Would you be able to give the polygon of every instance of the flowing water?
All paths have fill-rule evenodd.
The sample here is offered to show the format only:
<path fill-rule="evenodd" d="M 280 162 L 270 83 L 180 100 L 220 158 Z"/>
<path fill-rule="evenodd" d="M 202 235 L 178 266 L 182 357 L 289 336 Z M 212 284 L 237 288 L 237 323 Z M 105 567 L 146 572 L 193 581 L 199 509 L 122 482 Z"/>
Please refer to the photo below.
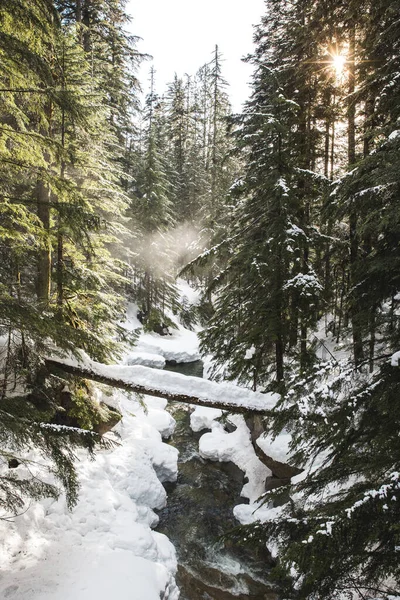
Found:
<path fill-rule="evenodd" d="M 268 582 L 269 557 L 266 551 L 259 555 L 250 555 L 248 551 L 231 546 L 228 542 L 221 541 L 221 536 L 227 531 L 237 526 L 238 522 L 233 518 L 233 507 L 244 500 L 239 497 L 244 481 L 243 473 L 232 463 L 218 463 L 202 459 L 198 452 L 198 440 L 201 434 L 194 434 L 190 427 L 190 414 L 193 408 L 180 404 L 174 404 L 170 409 L 177 422 L 176 430 L 170 441 L 179 451 L 178 478 L 176 484 L 167 484 L 168 499 L 167 506 L 159 513 L 160 523 L 157 529 L 168 536 L 176 548 L 179 564 L 177 578 L 182 600 L 274 600 L 279 597 Z M 199 362 L 174 366 L 173 370 L 193 375 L 202 376 L 202 364 Z"/>

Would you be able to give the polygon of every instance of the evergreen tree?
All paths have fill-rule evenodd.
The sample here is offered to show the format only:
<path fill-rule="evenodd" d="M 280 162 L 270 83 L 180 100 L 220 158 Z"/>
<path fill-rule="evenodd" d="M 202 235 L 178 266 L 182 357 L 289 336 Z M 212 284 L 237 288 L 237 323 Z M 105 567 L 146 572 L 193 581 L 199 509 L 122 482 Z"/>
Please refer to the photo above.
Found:
<path fill-rule="evenodd" d="M 168 174 L 169 164 L 167 158 L 166 121 L 164 101 L 157 96 L 154 90 L 154 71 L 152 67 L 150 75 L 150 92 L 146 99 L 146 105 L 143 117 L 142 140 L 142 152 L 138 162 L 134 197 L 131 204 L 133 214 L 136 220 L 135 232 L 136 238 L 136 250 L 133 295 L 139 306 L 145 328 L 162 332 L 163 324 L 170 323 L 165 310 L 173 308 L 176 298 L 176 291 L 171 270 L 172 258 L 167 255 L 174 252 L 168 241 L 166 235 L 169 228 L 173 226 L 174 221 L 171 186 Z"/>
<path fill-rule="evenodd" d="M 117 138 L 110 116 L 109 103 L 96 86 L 91 60 L 79 35 L 79 23 L 68 22 L 48 0 L 33 4 L 28 2 L 3 2 L 0 8 L 0 52 L 2 59 L 0 75 L 0 117 L 2 125 L 0 135 L 1 205 L 0 328 L 5 340 L 1 361 L 2 378 L 1 451 L 3 460 L 27 461 L 25 452 L 35 446 L 52 461 L 50 468 L 66 489 L 70 506 L 76 501 L 77 483 L 73 466 L 73 448 L 82 444 L 92 450 L 98 435 L 65 427 L 60 429 L 45 423 L 59 423 L 60 390 L 56 379 L 48 378 L 43 370 L 43 355 L 55 350 L 74 352 L 83 348 L 94 358 L 105 359 L 115 353 L 121 302 L 118 293 L 123 286 L 122 265 L 112 258 L 110 251 L 122 226 L 115 221 L 126 207 L 126 199 L 121 189 L 119 172 L 115 173 Z M 18 511 L 26 495 L 38 496 L 58 493 L 52 482 L 40 481 L 40 473 L 36 479 L 7 475 L 2 478 L 3 506 L 8 510 Z M 91 411 L 90 398 L 86 393 L 86 408 Z"/>
<path fill-rule="evenodd" d="M 216 311 L 210 326 L 203 334 L 203 349 L 212 353 L 218 364 L 228 364 L 229 377 L 251 381 L 254 388 L 260 384 L 266 384 L 271 374 L 270 363 L 273 358 L 277 383 L 283 382 L 285 353 L 300 350 L 302 365 L 306 365 L 309 356 L 306 343 L 308 329 L 314 325 L 319 315 L 318 306 L 322 286 L 312 264 L 315 257 L 310 248 L 312 242 L 316 248 L 318 236 L 310 219 L 312 202 L 318 185 L 311 169 L 311 158 L 306 146 L 311 143 L 313 132 L 306 129 L 304 108 L 292 62 L 287 60 L 285 68 L 281 67 L 282 55 L 281 30 L 286 8 L 275 3 L 274 8 L 258 30 L 256 40 L 258 45 L 254 58 L 255 72 L 252 97 L 245 107 L 245 111 L 236 123 L 238 146 L 246 160 L 245 174 L 233 193 L 242 197 L 234 217 L 236 222 L 228 242 L 231 254 L 225 271 L 215 279 L 216 285 L 224 284 L 215 301 Z M 227 329 L 230 333 L 228 344 L 226 333 Z M 305 89 L 307 79 L 302 84 Z"/>
<path fill-rule="evenodd" d="M 295 251 L 302 265 L 314 263 L 325 285 L 319 291 L 339 304 L 338 316 L 343 322 L 335 333 L 339 339 L 350 331 L 352 336 L 351 355 L 345 364 L 334 361 L 305 369 L 300 361 L 284 373 L 286 392 L 273 414 L 265 420 L 265 427 L 277 436 L 284 428 L 292 435 L 291 456 L 294 464 L 306 470 L 301 480 L 276 493 L 267 493 L 263 501 L 280 501 L 268 520 L 238 531 L 238 538 L 251 544 L 277 543 L 280 558 L 274 571 L 288 598 L 388 598 L 399 593 L 398 546 L 398 445 L 396 439 L 399 423 L 397 389 L 399 328 L 396 306 L 399 287 L 398 272 L 398 163 L 398 95 L 387 92 L 396 88 L 398 68 L 398 19 L 390 2 L 368 2 L 292 3 L 269 2 L 268 15 L 262 26 L 265 39 L 263 68 L 268 57 L 285 57 L 284 67 L 280 61 L 277 77 L 282 87 L 282 102 L 287 102 L 286 94 L 301 107 L 301 113 L 291 121 L 286 119 L 292 138 L 289 166 L 293 175 L 287 192 L 296 198 L 291 214 L 299 219 L 293 223 L 309 237 L 307 243 Z M 316 89 L 317 98 L 329 97 L 328 77 L 318 70 L 324 45 L 332 40 L 332 15 L 336 24 L 335 42 L 349 50 L 346 61 L 347 68 L 341 86 L 335 85 L 335 121 L 345 131 L 347 160 L 336 157 L 336 171 L 343 171 L 340 179 L 317 194 L 303 177 L 310 168 L 311 181 L 323 170 L 324 176 L 329 175 L 326 152 L 332 142 L 332 121 L 321 137 L 316 98 L 303 95 L 310 74 L 322 81 L 322 90 Z M 290 67 L 294 40 L 314 40 L 315 48 L 307 41 L 306 68 L 299 70 L 300 81 L 292 78 Z M 328 240 L 320 246 L 309 234 L 312 226 L 323 225 Z M 271 154 L 260 146 L 258 157 L 273 165 Z M 341 278 L 326 277 L 328 266 L 342 270 Z M 264 326 L 266 318 L 254 304 L 254 319 Z M 241 269 L 250 293 L 255 295 L 257 287 Z M 287 310 L 291 303 L 290 297 L 285 297 L 281 305 Z M 324 209 L 320 214 L 312 209 L 315 201 Z M 262 242 L 271 245 L 268 228 Z M 322 148 L 324 160 L 313 159 Z M 258 126 L 256 132 L 246 131 L 258 141 Z M 332 239 L 332 234 L 342 231 L 340 239 Z M 255 251 L 247 240 L 250 258 Z M 223 289 L 220 302 L 229 297 Z M 311 209 L 304 214 L 305 200 Z M 271 90 L 264 87 L 271 103 Z M 216 328 L 208 336 L 219 336 Z M 333 57 L 326 60 L 333 69 Z M 321 125 L 328 118 L 323 111 Z M 250 354 L 255 357 L 257 349 L 255 345 Z M 275 248 L 275 258 L 283 250 Z M 249 147 L 258 148 L 253 139 Z M 321 248 L 330 255 L 324 258 Z M 346 329 L 346 316 L 351 328 Z"/>

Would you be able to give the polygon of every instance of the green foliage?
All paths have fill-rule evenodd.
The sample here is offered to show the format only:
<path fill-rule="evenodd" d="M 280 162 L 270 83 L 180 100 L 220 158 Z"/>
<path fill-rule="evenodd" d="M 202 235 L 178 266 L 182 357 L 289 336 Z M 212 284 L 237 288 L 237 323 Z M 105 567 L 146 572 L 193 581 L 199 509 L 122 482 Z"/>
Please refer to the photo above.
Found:
<path fill-rule="evenodd" d="M 76 381 L 72 387 L 71 396 L 71 406 L 66 412 L 67 418 L 75 420 L 79 428 L 92 431 L 95 430 L 98 425 L 106 423 L 112 416 L 118 420 L 121 418 L 116 411 L 111 411 L 106 405 L 96 403 L 93 398 L 93 391 L 89 383 L 84 381 Z"/>
<path fill-rule="evenodd" d="M 330 375 L 331 365 L 324 365 L 318 376 L 328 379 L 315 388 L 315 376 L 294 384 L 281 406 L 273 425 L 279 430 L 283 420 L 293 435 L 292 449 L 295 464 L 311 466 L 308 474 L 299 484 L 290 486 L 291 499 L 271 521 L 256 524 L 234 534 L 239 538 L 245 537 L 257 544 L 267 544 L 272 538 L 279 544 L 279 564 L 273 573 L 282 583 L 286 577 L 287 597 L 299 598 L 334 599 L 341 591 L 351 595 L 358 592 L 372 597 L 379 592 L 383 596 L 398 593 L 399 569 L 397 553 L 399 544 L 399 475 L 400 457 L 397 440 L 400 417 L 398 398 L 400 387 L 400 373 L 398 368 L 384 362 L 375 376 L 366 378 L 350 370 L 342 370 L 334 380 Z M 265 502 L 274 498 L 275 493 L 271 492 L 265 496 Z M 291 582 L 287 577 L 290 572 L 295 574 Z"/>
<path fill-rule="evenodd" d="M 36 500 L 47 495 L 56 498 L 61 494 L 59 484 L 64 488 L 68 505 L 71 509 L 77 502 L 79 485 L 74 467 L 75 451 L 83 447 L 93 454 L 96 443 L 101 440 L 96 434 L 79 429 L 55 425 L 39 420 L 48 416 L 47 410 L 38 409 L 28 397 L 22 397 L 18 403 L 9 403 L 9 406 L 16 414 L 8 413 L 6 403 L 0 412 L 0 431 L 1 461 L 7 463 L 12 459 L 17 460 L 20 465 L 16 471 L 2 472 L 0 479 L 0 505 L 5 511 L 5 516 L 10 513 L 15 514 L 23 508 L 28 498 Z"/>
<path fill-rule="evenodd" d="M 198 307 L 194 305 L 191 305 L 185 295 L 181 301 L 177 314 L 179 318 L 180 322 L 185 328 L 189 330 L 193 330 L 193 326 L 197 323 L 198 317 Z"/>
<path fill-rule="evenodd" d="M 175 323 L 167 316 L 163 314 L 161 310 L 154 308 L 152 308 L 149 314 L 145 317 L 144 324 L 144 329 L 145 331 L 161 333 L 164 327 L 176 329 L 177 327 Z"/>
<path fill-rule="evenodd" d="M 303 205 L 309 199 L 298 198 L 299 176 L 294 167 L 297 156 L 293 154 L 293 143 L 291 131 L 299 121 L 299 105 L 284 96 L 280 81 L 281 75 L 266 65 L 259 65 L 253 97 L 238 120 L 237 144 L 248 155 L 245 176 L 234 189 L 233 194 L 240 198 L 230 236 L 229 249 L 226 269 L 218 275 L 211 288 L 221 289 L 214 301 L 215 313 L 203 335 L 203 351 L 212 353 L 219 365 L 227 365 L 227 376 L 245 383 L 251 381 L 254 388 L 267 383 L 270 376 L 268 366 L 274 358 L 277 381 L 283 380 L 283 361 L 285 349 L 295 351 L 298 343 L 298 329 L 307 329 L 314 325 L 319 314 L 319 303 L 322 287 L 312 265 L 310 247 L 317 237 L 302 217 Z M 302 347 L 302 363 L 306 361 L 307 351 Z M 255 348 L 250 360 L 245 353 Z"/>
<path fill-rule="evenodd" d="M 30 455 L 37 450 L 48 460 L 48 469 L 65 488 L 70 507 L 76 502 L 78 485 L 73 465 L 75 449 L 82 445 L 92 452 L 99 436 L 76 429 L 47 427 L 57 414 L 57 384 L 53 379 L 48 381 L 42 372 L 42 357 L 55 352 L 77 353 L 80 348 L 97 360 L 105 361 L 118 354 L 119 321 L 122 313 L 127 269 L 122 242 L 127 240 L 125 212 L 128 200 L 124 191 L 123 157 L 127 140 L 132 132 L 131 121 L 135 103 L 136 86 L 134 70 L 139 58 L 134 47 L 135 40 L 124 33 L 124 1 L 95 2 L 87 12 L 88 4 L 71 2 L 5 0 L 0 7 L 0 328 L 3 341 L 0 361 L 1 383 L 1 452 L 14 454 L 24 465 L 3 479 L 4 508 L 15 513 L 27 497 L 37 498 L 48 493 L 54 496 L 58 493 L 51 480 L 29 476 Z M 95 428 L 107 415 L 100 412 L 79 386 L 71 415 L 82 427 Z M 21 400 L 9 403 L 8 399 L 17 394 Z"/>
<path fill-rule="evenodd" d="M 244 174 L 231 191 L 236 204 L 227 238 L 199 257 L 198 265 L 208 258 L 224 265 L 208 287 L 215 312 L 202 336 L 202 349 L 212 355 L 227 376 L 261 389 L 278 388 L 283 400 L 265 422 L 266 428 L 278 436 L 283 429 L 292 435 L 291 459 L 306 472 L 303 480 L 290 488 L 290 499 L 283 504 L 275 491 L 266 494 L 265 501 L 277 502 L 270 519 L 236 531 L 235 537 L 252 545 L 269 543 L 278 549 L 278 563 L 274 571 L 282 586 L 284 598 L 324 599 L 349 598 L 386 598 L 399 594 L 399 492 L 399 368 L 384 361 L 399 348 L 399 141 L 399 35 L 398 2 L 332 2 L 268 0 L 266 13 L 255 33 L 253 92 L 242 114 L 233 123 L 238 149 L 245 162 Z M 339 344 L 351 357 L 346 364 L 318 362 L 316 352 L 319 341 L 313 333 L 318 323 L 321 337 L 323 314 L 330 323 L 329 347 Z M 342 78 L 335 76 L 331 55 L 348 53 Z"/>

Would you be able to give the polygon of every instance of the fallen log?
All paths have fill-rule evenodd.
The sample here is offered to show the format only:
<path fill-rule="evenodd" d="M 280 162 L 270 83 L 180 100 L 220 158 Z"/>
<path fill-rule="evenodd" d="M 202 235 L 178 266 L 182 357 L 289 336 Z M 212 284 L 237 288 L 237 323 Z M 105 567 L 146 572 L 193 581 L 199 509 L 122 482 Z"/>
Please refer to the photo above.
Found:
<path fill-rule="evenodd" d="M 271 411 L 279 398 L 279 394 L 253 392 L 247 389 L 225 383 L 220 383 L 153 368 L 136 365 L 132 366 L 108 365 L 87 360 L 83 364 L 71 359 L 61 359 L 49 358 L 45 361 L 49 371 L 56 374 L 60 370 L 82 378 L 140 394 L 165 398 L 166 400 L 225 410 L 230 412 L 243 414 L 254 413 L 266 415 Z"/>
<path fill-rule="evenodd" d="M 132 366 L 107 365 L 86 359 L 84 365 L 71 359 L 48 359 L 44 360 L 50 373 L 59 374 L 60 370 L 69 374 L 113 387 L 140 394 L 159 397 L 172 401 L 219 409 L 238 414 L 245 414 L 255 452 L 259 459 L 271 470 L 275 477 L 285 477 L 288 483 L 292 476 L 301 472 L 301 470 L 283 463 L 276 461 L 267 455 L 257 444 L 257 439 L 263 431 L 261 416 L 268 416 L 279 398 L 278 394 L 268 393 L 264 394 L 229 384 L 225 383 L 216 383 L 211 381 L 153 368 L 136 365 Z M 192 391 L 189 395 L 183 391 L 188 388 Z M 224 396 L 230 397 L 231 401 L 223 399 Z"/>

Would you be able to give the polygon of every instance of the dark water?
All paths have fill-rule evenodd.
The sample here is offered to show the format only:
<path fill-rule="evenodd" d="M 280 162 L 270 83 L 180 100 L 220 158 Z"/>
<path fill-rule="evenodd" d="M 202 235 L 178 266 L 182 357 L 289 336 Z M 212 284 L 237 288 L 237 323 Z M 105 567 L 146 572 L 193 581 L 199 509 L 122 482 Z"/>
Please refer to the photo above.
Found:
<path fill-rule="evenodd" d="M 248 551 L 234 547 L 221 541 L 221 536 L 228 530 L 236 527 L 238 523 L 233 516 L 233 507 L 240 501 L 240 492 L 244 482 L 244 475 L 233 463 L 218 463 L 202 459 L 198 453 L 198 444 L 199 434 L 194 434 L 190 428 L 190 414 L 193 409 L 185 405 L 174 404 L 170 410 L 177 422 L 176 431 L 169 442 L 179 450 L 178 479 L 176 484 L 168 484 L 168 505 L 159 513 L 160 523 L 157 530 L 167 535 L 176 548 L 179 565 L 177 578 L 182 600 L 229 600 L 234 599 L 251 600 L 275 600 L 277 595 L 268 581 L 268 568 L 269 558 L 267 552 L 262 555 L 250 555 Z M 198 360 L 199 364 L 191 363 L 184 365 L 185 374 L 189 374 L 186 370 L 197 370 L 197 377 L 202 375 L 202 364 Z M 182 372 L 181 364 L 173 369 Z"/>
<path fill-rule="evenodd" d="M 190 376 L 193 376 L 203 378 L 203 361 L 198 360 L 193 362 L 185 363 L 179 363 L 179 364 L 168 362 L 165 367 L 165 370 L 170 370 L 168 371 L 176 372 Z"/>

